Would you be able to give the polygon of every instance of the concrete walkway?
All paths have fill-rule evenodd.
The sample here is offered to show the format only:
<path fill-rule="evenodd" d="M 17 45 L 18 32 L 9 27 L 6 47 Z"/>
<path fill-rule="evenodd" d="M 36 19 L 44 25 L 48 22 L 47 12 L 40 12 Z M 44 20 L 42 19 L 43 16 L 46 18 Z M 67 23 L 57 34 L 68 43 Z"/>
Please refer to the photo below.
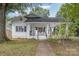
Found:
<path fill-rule="evenodd" d="M 39 41 L 37 48 L 36 55 L 37 56 L 53 56 L 54 54 L 52 51 L 52 49 L 48 42 L 46 41 Z"/>

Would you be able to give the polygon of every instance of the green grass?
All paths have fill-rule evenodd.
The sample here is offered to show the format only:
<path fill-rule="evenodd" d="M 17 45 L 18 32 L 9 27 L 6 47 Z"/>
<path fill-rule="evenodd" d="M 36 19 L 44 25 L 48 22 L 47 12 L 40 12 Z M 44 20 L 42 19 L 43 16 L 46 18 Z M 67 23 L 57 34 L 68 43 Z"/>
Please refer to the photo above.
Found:
<path fill-rule="evenodd" d="M 55 43 L 59 42 L 57 41 L 59 40 L 54 38 L 50 38 L 49 37 L 48 42 Z"/>
<path fill-rule="evenodd" d="M 13 55 L 11 56 L 30 56 L 35 55 L 36 52 L 37 42 L 36 40 L 15 40 L 11 41 L 6 41 L 2 43 L 0 43 L 0 55 L 2 55 L 3 56 L 4 55 L 9 56 Z"/>
<path fill-rule="evenodd" d="M 58 42 L 53 42 L 51 39 L 49 42 L 52 48 L 53 48 L 52 53 L 53 53 L 58 56 L 76 56 L 74 55 L 79 56 L 79 41 L 74 41 L 70 40 L 72 41 L 68 40 L 62 41 L 59 43 L 60 42 L 56 43 Z"/>

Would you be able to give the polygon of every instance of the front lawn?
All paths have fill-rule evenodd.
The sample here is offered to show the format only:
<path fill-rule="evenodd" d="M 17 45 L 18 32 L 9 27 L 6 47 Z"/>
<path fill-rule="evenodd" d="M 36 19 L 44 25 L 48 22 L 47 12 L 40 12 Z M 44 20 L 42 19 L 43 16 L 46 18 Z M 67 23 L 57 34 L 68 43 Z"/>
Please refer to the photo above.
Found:
<path fill-rule="evenodd" d="M 29 55 L 30 56 L 35 55 L 36 51 L 37 41 L 35 40 L 15 40 L 11 41 L 6 41 L 2 43 L 0 43 L 0 55 L 4 55 L 9 56 L 11 55 L 14 56 L 18 55 L 16 56 L 22 56 L 20 55 L 25 56 L 23 55 L 28 56 Z"/>
<path fill-rule="evenodd" d="M 71 55 L 75 56 L 79 56 L 79 41 L 66 40 L 60 42 L 58 41 L 57 43 L 55 39 L 55 41 L 53 40 L 49 40 L 49 42 L 52 48 L 52 53 L 53 53 L 58 56 L 70 56 L 68 55 L 73 56 Z"/>

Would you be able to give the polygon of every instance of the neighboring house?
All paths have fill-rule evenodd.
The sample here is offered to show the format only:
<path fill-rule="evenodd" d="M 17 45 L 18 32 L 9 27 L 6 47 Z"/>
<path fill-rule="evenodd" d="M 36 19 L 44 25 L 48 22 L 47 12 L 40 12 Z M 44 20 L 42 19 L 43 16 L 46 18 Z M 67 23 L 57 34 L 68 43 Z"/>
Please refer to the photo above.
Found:
<path fill-rule="evenodd" d="M 12 25 L 12 38 L 32 38 L 41 40 L 49 38 L 52 32 L 53 34 L 54 30 L 54 29 L 57 25 L 65 23 L 66 25 L 67 21 L 66 23 L 63 18 L 58 18 L 60 17 L 56 18 L 58 17 L 51 17 L 47 18 L 43 17 L 45 18 L 35 15 L 36 14 L 29 14 L 29 15 L 22 17 L 17 17 L 13 18 Z M 67 26 L 66 29 L 68 28 Z"/>

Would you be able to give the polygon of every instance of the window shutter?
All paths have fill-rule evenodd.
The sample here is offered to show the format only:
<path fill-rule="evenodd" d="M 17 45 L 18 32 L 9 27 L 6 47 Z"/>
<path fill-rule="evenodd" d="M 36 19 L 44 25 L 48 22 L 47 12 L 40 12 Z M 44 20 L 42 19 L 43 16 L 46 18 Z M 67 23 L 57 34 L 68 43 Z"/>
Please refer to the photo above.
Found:
<path fill-rule="evenodd" d="M 24 32 L 26 32 L 26 26 L 24 26 Z"/>

